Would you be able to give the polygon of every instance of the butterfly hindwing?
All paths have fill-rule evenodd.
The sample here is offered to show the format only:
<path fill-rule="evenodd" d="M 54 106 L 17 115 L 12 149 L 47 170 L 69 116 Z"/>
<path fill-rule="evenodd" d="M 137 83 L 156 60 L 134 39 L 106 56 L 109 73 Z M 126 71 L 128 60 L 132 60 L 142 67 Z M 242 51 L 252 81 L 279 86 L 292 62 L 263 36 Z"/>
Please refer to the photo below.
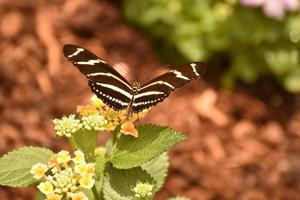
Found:
<path fill-rule="evenodd" d="M 120 110 L 124 109 L 128 107 L 130 101 L 132 100 L 129 98 L 133 96 L 129 93 L 120 92 L 116 91 L 116 90 L 115 86 L 109 85 L 104 83 L 89 81 L 89 85 L 93 93 L 95 93 L 97 96 L 99 98 L 106 104 L 115 110 Z"/>
<path fill-rule="evenodd" d="M 129 111 L 128 116 L 130 116 L 130 112 L 138 112 L 156 105 L 157 103 L 162 102 L 165 98 L 169 96 L 172 91 L 186 84 L 193 80 L 201 77 L 205 70 L 205 64 L 200 62 L 191 63 L 177 68 L 161 75 L 153 79 L 139 88 L 131 87 L 127 80 L 109 65 L 105 62 L 89 51 L 79 46 L 69 44 L 64 46 L 63 50 L 65 57 L 79 69 L 88 79 L 91 90 L 105 103 L 113 109 L 118 110 L 128 108 Z"/>
<path fill-rule="evenodd" d="M 201 62 L 194 62 L 196 63 L 191 63 L 177 68 L 159 76 L 155 78 L 143 85 L 135 96 L 133 104 L 133 109 L 132 107 L 133 112 L 138 112 L 142 110 L 153 106 L 167 98 L 172 91 L 186 84 L 193 80 L 201 77 L 205 71 L 205 64 Z"/>
<path fill-rule="evenodd" d="M 65 45 L 63 51 L 66 58 L 73 64 L 87 77 L 89 81 L 89 85 L 92 91 L 105 103 L 111 107 L 116 110 L 127 108 L 132 98 L 132 90 L 130 85 L 125 78 L 104 61 L 99 58 L 95 55 L 89 51 L 81 47 L 74 45 L 67 44 L 69 45 Z"/>

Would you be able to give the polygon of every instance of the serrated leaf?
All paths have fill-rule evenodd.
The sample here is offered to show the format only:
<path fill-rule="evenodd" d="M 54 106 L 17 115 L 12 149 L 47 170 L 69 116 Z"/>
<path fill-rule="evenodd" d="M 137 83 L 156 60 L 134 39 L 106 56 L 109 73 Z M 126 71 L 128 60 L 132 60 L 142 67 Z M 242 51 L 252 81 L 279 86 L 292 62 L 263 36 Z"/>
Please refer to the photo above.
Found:
<path fill-rule="evenodd" d="M 122 169 L 127 169 L 135 167 L 140 165 L 158 156 L 162 153 L 166 151 L 173 145 L 185 139 L 186 136 L 178 132 L 174 129 L 167 127 L 162 127 L 155 125 L 144 125 L 136 127 L 139 133 L 139 138 L 134 138 L 130 136 L 122 135 L 116 140 L 116 144 L 114 145 L 112 155 L 108 160 L 113 163 L 114 167 Z"/>
<path fill-rule="evenodd" d="M 95 158 L 96 168 L 95 175 L 96 173 L 96 180 L 98 180 L 102 177 L 105 166 L 105 159 L 104 155 L 100 155 Z"/>
<path fill-rule="evenodd" d="M 29 186 L 36 181 L 30 173 L 31 167 L 37 163 L 42 163 L 47 164 L 49 159 L 53 153 L 53 152 L 49 150 L 44 148 L 34 147 L 23 147 L 7 154 L 0 158 L 0 185 L 10 186 L 15 187 Z"/>
<path fill-rule="evenodd" d="M 111 165 L 108 165 L 106 169 L 107 169 L 104 177 L 103 190 L 104 198 L 107 200 L 131 200 L 133 199 L 135 194 L 132 190 L 136 185 L 136 184 L 140 182 L 145 183 L 154 184 L 154 181 L 149 174 L 145 171 L 138 167 L 130 169 L 119 169 L 115 168 Z"/>
<path fill-rule="evenodd" d="M 94 131 L 84 131 L 80 130 L 82 131 L 78 131 L 72 134 L 72 143 L 75 147 L 75 148 L 80 150 L 84 153 L 88 160 L 90 160 L 93 158 L 94 150 L 96 146 L 97 137 L 97 133 Z"/>
<path fill-rule="evenodd" d="M 152 178 L 156 181 L 155 192 L 159 191 L 162 187 L 165 181 L 165 177 L 166 178 L 169 166 L 169 158 L 167 152 L 165 152 L 158 157 L 148 162 L 143 164 L 141 167 L 141 168 L 149 173 Z"/>

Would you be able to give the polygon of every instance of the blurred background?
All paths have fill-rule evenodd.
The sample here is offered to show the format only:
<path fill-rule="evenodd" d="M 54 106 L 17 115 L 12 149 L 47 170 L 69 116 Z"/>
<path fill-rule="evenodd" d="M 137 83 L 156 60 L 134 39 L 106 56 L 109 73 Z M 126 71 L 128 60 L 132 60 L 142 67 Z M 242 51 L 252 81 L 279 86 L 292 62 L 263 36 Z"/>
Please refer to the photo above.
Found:
<path fill-rule="evenodd" d="M 0 155 L 24 145 L 48 147 L 56 151 L 69 148 L 65 140 L 55 138 L 52 122 L 53 118 L 75 113 L 76 105 L 86 104 L 92 94 L 89 89 L 85 77 L 63 57 L 62 48 L 65 43 L 77 44 L 90 50 L 119 70 L 129 80 L 139 80 L 143 82 L 156 75 L 165 64 L 179 65 L 187 62 L 200 60 L 208 63 L 207 72 L 200 81 L 196 81 L 177 91 L 162 103 L 153 108 L 143 121 L 171 126 L 187 134 L 189 139 L 179 144 L 170 152 L 171 162 L 170 172 L 165 186 L 155 199 L 162 200 L 172 196 L 181 195 L 194 200 L 238 199 L 243 200 L 287 199 L 292 200 L 300 199 L 300 25 L 300 0 L 105 0 L 16 0 L 0 0 Z M 27 200 L 34 198 L 35 188 L 17 189 L 0 187 L 0 200 Z"/>

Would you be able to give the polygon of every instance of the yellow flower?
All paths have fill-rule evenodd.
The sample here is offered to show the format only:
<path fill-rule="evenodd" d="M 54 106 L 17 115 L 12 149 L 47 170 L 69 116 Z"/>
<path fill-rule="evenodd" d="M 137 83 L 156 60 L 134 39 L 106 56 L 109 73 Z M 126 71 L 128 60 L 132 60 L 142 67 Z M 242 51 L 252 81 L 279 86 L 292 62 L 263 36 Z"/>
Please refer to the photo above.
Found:
<path fill-rule="evenodd" d="M 76 193 L 70 193 L 69 195 L 71 198 L 71 200 L 88 200 L 88 199 L 84 193 L 82 192 L 78 192 Z"/>
<path fill-rule="evenodd" d="M 98 113 L 98 112 L 97 108 L 89 105 L 87 106 L 78 105 L 76 111 L 76 112 L 82 116 L 86 116 L 91 115 L 97 113 Z"/>
<path fill-rule="evenodd" d="M 95 164 L 93 163 L 90 163 L 86 164 L 87 169 L 86 170 L 86 174 L 89 175 L 94 175 L 95 171 Z"/>
<path fill-rule="evenodd" d="M 33 166 L 32 167 L 30 171 L 30 172 L 33 176 L 34 178 L 38 180 L 39 179 L 43 178 L 43 177 L 48 169 L 47 166 L 47 165 L 40 163 L 38 163 Z"/>
<path fill-rule="evenodd" d="M 86 163 L 82 163 L 75 166 L 75 172 L 81 175 L 82 176 L 90 175 L 94 175 L 95 169 L 95 165 L 94 163 L 90 163 L 84 164 Z"/>
<path fill-rule="evenodd" d="M 93 95 L 90 100 L 92 105 L 96 107 L 99 107 L 104 105 L 104 104 L 101 99 L 97 98 L 97 96 L 95 95 Z"/>
<path fill-rule="evenodd" d="M 108 131 L 113 131 L 115 129 L 116 125 L 111 122 L 110 122 L 106 124 L 103 128 Z"/>
<path fill-rule="evenodd" d="M 69 162 L 71 158 L 68 151 L 63 150 L 61 151 L 57 154 L 57 162 L 61 164 L 63 164 Z"/>
<path fill-rule="evenodd" d="M 48 166 L 40 163 L 37 164 L 32 167 L 31 172 L 33 175 L 37 174 L 45 180 L 37 186 L 42 193 L 46 195 L 46 200 L 59 200 L 67 198 L 68 200 L 73 199 L 82 199 L 84 200 L 88 198 L 83 194 L 85 193 L 80 193 L 80 191 L 87 188 L 88 189 L 92 188 L 95 183 L 95 163 L 86 163 L 83 152 L 79 150 L 75 151 L 74 154 L 75 155 L 72 159 L 68 151 L 63 150 L 56 154 L 55 154 L 49 159 Z M 74 194 L 71 198 L 70 194 Z M 49 170 L 49 173 L 45 173 Z M 70 164 L 67 163 L 70 162 Z"/>
<path fill-rule="evenodd" d="M 94 180 L 93 176 L 85 175 L 87 176 L 82 176 L 79 181 L 79 183 L 82 188 L 91 189 L 93 186 L 95 182 L 95 178 Z"/>
<path fill-rule="evenodd" d="M 81 163 L 85 163 L 84 153 L 82 151 L 78 150 L 74 152 L 75 157 L 72 159 L 74 163 L 78 164 Z"/>
<path fill-rule="evenodd" d="M 78 106 L 77 109 L 77 113 L 82 116 L 81 120 L 81 124 L 84 129 L 92 130 L 96 130 L 100 131 L 104 130 L 109 131 L 113 131 L 116 127 L 117 126 L 121 124 L 126 123 L 127 117 L 127 110 L 125 109 L 118 111 L 116 111 L 108 106 L 109 105 L 104 104 L 102 100 L 98 99 L 95 95 L 91 97 L 91 103 L 85 106 Z M 132 116 L 130 120 L 132 123 L 136 121 L 138 119 L 145 116 L 148 113 L 149 109 L 146 109 L 141 112 L 137 113 L 132 113 Z M 132 134 L 129 132 L 132 135 L 137 135 L 136 131 Z"/>
<path fill-rule="evenodd" d="M 37 187 L 43 194 L 48 195 L 52 193 L 53 193 L 53 184 L 52 186 L 51 182 L 47 181 L 43 182 L 41 182 Z"/>
<path fill-rule="evenodd" d="M 76 165 L 75 164 L 74 171 L 79 174 L 81 175 L 86 173 L 85 172 L 87 171 L 86 167 L 87 168 L 85 163 L 80 163 Z"/>
<path fill-rule="evenodd" d="M 61 200 L 62 198 L 62 196 L 54 193 L 47 195 L 47 199 L 45 200 Z"/>

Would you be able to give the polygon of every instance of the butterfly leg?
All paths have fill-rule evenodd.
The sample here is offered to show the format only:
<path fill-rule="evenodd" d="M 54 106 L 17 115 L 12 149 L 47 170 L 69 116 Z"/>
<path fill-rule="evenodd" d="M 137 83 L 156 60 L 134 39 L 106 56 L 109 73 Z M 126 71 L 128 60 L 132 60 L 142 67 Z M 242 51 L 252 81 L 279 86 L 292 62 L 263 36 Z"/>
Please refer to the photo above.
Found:
<path fill-rule="evenodd" d="M 127 116 L 126 120 L 129 121 L 131 119 L 132 113 L 133 102 L 134 96 L 129 103 L 128 107 L 127 108 Z"/>

